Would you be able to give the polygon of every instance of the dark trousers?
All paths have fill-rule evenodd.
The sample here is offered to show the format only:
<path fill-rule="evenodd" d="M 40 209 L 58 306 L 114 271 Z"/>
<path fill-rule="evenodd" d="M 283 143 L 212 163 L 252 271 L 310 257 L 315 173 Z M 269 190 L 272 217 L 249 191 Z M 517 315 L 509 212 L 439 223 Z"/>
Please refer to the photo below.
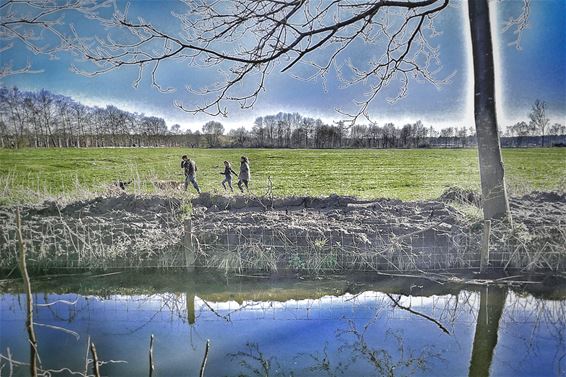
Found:
<path fill-rule="evenodd" d="M 222 184 L 225 190 L 227 190 L 226 186 L 226 182 L 233 193 L 232 180 L 231 178 L 230 178 L 225 178 L 222 182 Z"/>
<path fill-rule="evenodd" d="M 191 175 L 187 175 L 185 181 L 184 185 L 184 189 L 187 190 L 189 182 L 191 183 L 198 193 L 200 193 L 200 189 L 198 184 L 195 178 L 195 176 Z"/>

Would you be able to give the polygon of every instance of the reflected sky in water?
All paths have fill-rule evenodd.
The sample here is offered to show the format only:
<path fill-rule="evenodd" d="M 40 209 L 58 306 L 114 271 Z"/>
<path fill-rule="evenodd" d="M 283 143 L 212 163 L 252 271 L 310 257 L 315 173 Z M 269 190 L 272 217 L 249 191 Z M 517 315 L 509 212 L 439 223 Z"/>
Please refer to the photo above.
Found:
<path fill-rule="evenodd" d="M 35 293 L 35 323 L 66 328 L 67 332 L 44 326 L 36 326 L 41 358 L 45 368 L 83 370 L 88 335 L 95 343 L 101 360 L 126 361 L 103 365 L 103 375 L 134 376 L 147 375 L 150 334 L 155 334 L 154 352 L 157 375 L 164 376 L 198 375 L 206 341 L 210 338 L 211 348 L 206 371 L 207 376 L 267 375 L 328 376 L 384 375 L 391 371 L 400 375 L 468 376 L 473 351 L 485 364 L 485 353 L 493 355 L 491 368 L 479 365 L 478 370 L 489 370 L 491 376 L 521 376 L 566 375 L 566 301 L 540 299 L 530 295 L 498 290 L 499 296 L 486 289 L 460 290 L 453 294 L 422 296 L 409 296 L 369 290 L 338 295 L 320 295 L 316 298 L 291 298 L 267 300 L 245 299 L 245 293 L 231 299 L 218 300 L 221 294 L 198 294 L 193 287 L 185 292 L 126 295 L 107 292 L 103 295 L 57 294 Z M 16 360 L 27 361 L 29 349 L 25 330 L 25 300 L 23 295 L 7 293 L 0 295 L 1 353 L 5 355 L 8 346 Z M 495 350 L 474 340 L 476 333 L 496 331 Z M 501 300 L 502 314 L 490 312 L 490 307 L 499 305 L 494 298 Z M 20 375 L 27 375 L 27 368 L 18 368 Z M 483 298 L 487 306 L 480 308 Z"/>

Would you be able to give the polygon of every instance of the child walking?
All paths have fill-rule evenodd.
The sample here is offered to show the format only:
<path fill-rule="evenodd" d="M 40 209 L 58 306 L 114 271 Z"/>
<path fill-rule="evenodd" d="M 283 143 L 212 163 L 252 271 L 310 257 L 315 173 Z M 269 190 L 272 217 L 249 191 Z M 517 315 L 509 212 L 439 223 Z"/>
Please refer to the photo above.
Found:
<path fill-rule="evenodd" d="M 247 191 L 249 192 L 249 189 L 248 184 L 251 177 L 250 167 L 248 158 L 244 156 L 242 156 L 240 162 L 241 162 L 240 169 L 240 173 L 238 182 L 238 186 L 242 193 L 244 193 L 244 190 L 242 184 L 245 185 Z"/>
<path fill-rule="evenodd" d="M 226 183 L 227 183 L 232 193 L 233 192 L 234 192 L 232 185 L 232 174 L 236 175 L 237 178 L 239 176 L 232 169 L 231 165 L 229 161 L 224 161 L 224 165 L 225 167 L 224 172 L 219 173 L 225 177 L 223 181 L 222 180 L 222 185 L 224 188 L 226 192 L 227 190 Z"/>

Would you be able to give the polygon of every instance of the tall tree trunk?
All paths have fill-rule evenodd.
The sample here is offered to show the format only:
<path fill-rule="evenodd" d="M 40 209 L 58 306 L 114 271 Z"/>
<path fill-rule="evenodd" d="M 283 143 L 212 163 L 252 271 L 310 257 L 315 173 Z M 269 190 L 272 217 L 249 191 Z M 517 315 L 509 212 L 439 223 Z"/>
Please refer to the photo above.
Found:
<path fill-rule="evenodd" d="M 473 55 L 474 75 L 474 111 L 477 136 L 480 173 L 482 192 L 482 206 L 485 219 L 499 218 L 509 216 L 509 208 L 504 178 L 504 172 L 496 116 L 494 65 L 489 13 L 488 0 L 474 0 L 468 2 Z"/>

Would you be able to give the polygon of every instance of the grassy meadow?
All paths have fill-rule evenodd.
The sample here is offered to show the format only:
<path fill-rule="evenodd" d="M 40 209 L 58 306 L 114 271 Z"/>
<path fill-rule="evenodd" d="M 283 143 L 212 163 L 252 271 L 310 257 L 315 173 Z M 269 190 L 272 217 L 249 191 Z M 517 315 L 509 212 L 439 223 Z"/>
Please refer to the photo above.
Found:
<path fill-rule="evenodd" d="M 198 170 L 197 179 L 204 192 L 224 192 L 220 184 L 224 159 L 232 162 L 234 170 L 238 172 L 240 155 L 247 155 L 250 159 L 252 175 L 251 187 L 254 194 L 262 195 L 266 192 L 268 175 L 272 178 L 274 196 L 299 195 L 328 195 L 333 193 L 368 198 L 386 197 L 407 200 L 437 198 L 447 187 L 454 186 L 479 190 L 479 177 L 476 149 L 387 150 L 300 150 L 278 149 L 192 149 L 170 148 L 136 148 L 100 149 L 42 149 L 0 150 L 0 203 L 32 202 L 48 198 L 80 196 L 85 193 L 104 193 L 113 181 L 133 179 L 136 184 L 128 190 L 134 192 L 153 191 L 152 180 L 175 180 L 182 182 L 184 177 L 180 168 L 180 156 L 186 154 L 197 161 Z M 536 189 L 550 190 L 557 189 L 563 190 L 566 185 L 566 149 L 533 148 L 529 149 L 504 149 L 503 154 L 511 193 L 517 194 Z M 191 186 L 189 195 L 195 193 Z"/>

